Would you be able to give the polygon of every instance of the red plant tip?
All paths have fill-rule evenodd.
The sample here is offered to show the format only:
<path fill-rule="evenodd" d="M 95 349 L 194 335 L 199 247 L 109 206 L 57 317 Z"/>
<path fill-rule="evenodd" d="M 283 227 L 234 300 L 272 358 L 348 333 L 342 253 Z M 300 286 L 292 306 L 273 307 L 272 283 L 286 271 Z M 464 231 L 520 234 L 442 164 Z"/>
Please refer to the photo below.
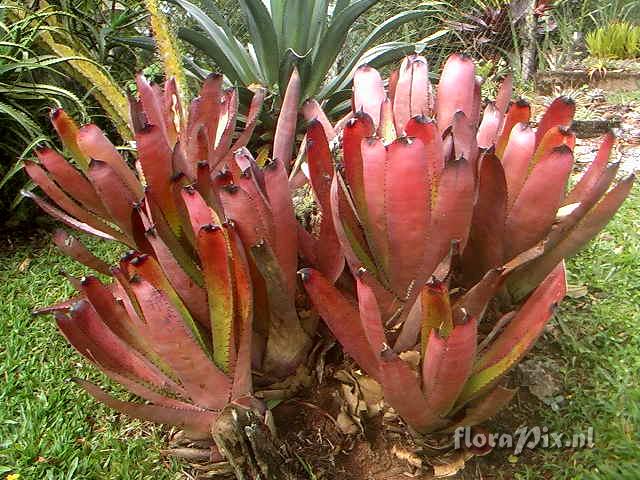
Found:
<path fill-rule="evenodd" d="M 72 315 L 72 316 L 79 311 L 84 308 L 87 302 L 85 299 L 82 299 L 77 302 L 71 306 L 70 310 L 69 310 Z"/>
<path fill-rule="evenodd" d="M 349 126 L 353 127 L 358 121 L 359 120 L 367 121 L 372 123 L 372 120 L 370 116 L 365 112 L 361 109 L 357 111 L 354 114 L 353 118 L 347 122 L 347 126 Z"/>
<path fill-rule="evenodd" d="M 277 166 L 277 161 L 271 158 L 267 158 L 265 162 L 264 161 L 263 169 L 267 169 L 274 170 Z"/>
<path fill-rule="evenodd" d="M 383 361 L 392 361 L 396 359 L 397 358 L 397 354 L 385 343 L 384 342 L 383 347 L 383 348 L 380 353 L 380 356 Z"/>
<path fill-rule="evenodd" d="M 228 182 L 233 180 L 233 176 L 231 172 L 227 169 L 223 169 L 225 170 L 221 170 L 217 173 L 216 177 L 219 181 L 223 181 Z"/>
<path fill-rule="evenodd" d="M 573 134 L 571 127 L 567 127 L 561 126 L 559 128 L 559 132 L 564 136 L 569 136 Z"/>
<path fill-rule="evenodd" d="M 90 285 L 96 281 L 97 281 L 96 277 L 92 276 L 84 276 L 80 279 L 80 283 L 82 286 L 86 286 Z"/>
<path fill-rule="evenodd" d="M 253 246 L 252 244 L 252 248 L 254 248 L 261 249 L 265 247 L 266 243 L 264 239 L 259 239 Z"/>
<path fill-rule="evenodd" d="M 142 209 L 144 205 L 144 199 L 139 200 L 141 201 L 135 202 L 131 205 L 133 209 L 138 211 L 142 210 Z"/>
<path fill-rule="evenodd" d="M 148 133 L 152 131 L 155 127 L 153 124 L 146 122 L 145 123 L 141 130 L 140 129 L 140 133 Z"/>
<path fill-rule="evenodd" d="M 170 181 L 176 183 L 180 180 L 185 177 L 185 174 L 183 172 L 179 171 L 177 172 L 176 172 L 171 176 Z"/>
<path fill-rule="evenodd" d="M 302 269 L 297 272 L 300 277 L 300 278 L 303 283 L 309 281 L 311 276 L 311 269 L 307 268 L 303 268 L 305 269 Z"/>
<path fill-rule="evenodd" d="M 220 225 L 209 223 L 211 224 L 206 224 L 201 226 L 201 230 L 208 233 L 212 233 L 221 230 L 221 226 Z"/>
<path fill-rule="evenodd" d="M 359 277 L 361 277 L 367 273 L 367 269 L 366 268 L 361 266 L 357 269 L 356 274 Z"/>
<path fill-rule="evenodd" d="M 60 107 L 54 109 L 52 109 L 50 113 L 50 117 L 52 120 L 56 120 L 64 110 Z"/>
<path fill-rule="evenodd" d="M 434 123 L 434 120 L 422 114 L 413 117 L 413 120 L 420 124 L 424 125 Z"/>
<path fill-rule="evenodd" d="M 236 194 L 239 188 L 237 185 L 233 184 L 227 184 L 229 185 L 225 185 L 223 188 L 226 192 L 230 194 Z"/>
<path fill-rule="evenodd" d="M 130 278 L 129 282 L 133 284 L 140 283 L 142 279 L 140 275 L 136 273 Z"/>
<path fill-rule="evenodd" d="M 157 234 L 155 226 L 152 226 L 145 230 L 145 235 L 147 235 L 151 237 L 156 237 Z"/>
<path fill-rule="evenodd" d="M 473 62 L 473 58 L 469 55 L 468 54 L 463 52 L 464 53 L 458 53 L 454 54 L 454 56 L 458 56 L 461 60 L 465 61 L 469 61 Z"/>
<path fill-rule="evenodd" d="M 191 184 L 183 186 L 183 190 L 189 195 L 194 195 L 196 190 L 194 184 Z"/>
<path fill-rule="evenodd" d="M 251 167 L 247 167 L 246 169 L 241 172 L 241 177 L 244 178 L 251 178 L 252 173 L 251 171 Z"/>
<path fill-rule="evenodd" d="M 222 227 L 226 229 L 232 230 L 236 228 L 236 226 L 235 221 L 231 219 L 227 219 L 226 221 L 222 223 Z"/>
<path fill-rule="evenodd" d="M 138 256 L 137 252 L 133 250 L 130 250 L 126 252 L 121 256 L 120 260 L 127 263 L 131 262 L 134 258 Z"/>
<path fill-rule="evenodd" d="M 38 142 L 35 147 L 36 152 L 39 153 L 41 153 L 50 150 L 47 146 L 47 145 L 41 142 Z"/>
<path fill-rule="evenodd" d="M 515 125 L 521 132 L 527 131 L 532 129 L 531 125 L 527 123 L 521 122 Z"/>
<path fill-rule="evenodd" d="M 414 137 L 410 137 L 405 135 L 402 135 L 396 139 L 396 143 L 404 145 L 410 145 L 413 143 Z"/>
<path fill-rule="evenodd" d="M 207 168 L 208 170 L 209 165 L 207 161 L 205 160 L 201 160 L 197 162 L 197 167 L 198 169 Z"/>
<path fill-rule="evenodd" d="M 148 254 L 142 254 L 138 256 L 131 260 L 131 265 L 136 266 L 140 266 L 144 264 L 147 260 L 149 256 Z"/>
<path fill-rule="evenodd" d="M 526 99 L 522 98 L 520 98 L 514 103 L 519 107 L 529 107 L 530 105 L 530 104 Z"/>
<path fill-rule="evenodd" d="M 561 154 L 572 153 L 572 148 L 565 144 L 563 144 L 555 147 L 554 146 L 553 152 Z"/>
<path fill-rule="evenodd" d="M 566 104 L 566 105 L 573 106 L 576 104 L 575 100 L 568 96 L 564 95 L 560 97 L 559 96 L 559 100 Z"/>
<path fill-rule="evenodd" d="M 366 137 L 365 140 L 366 141 L 368 146 L 371 146 L 376 143 L 378 139 L 374 136 L 369 136 L 371 137 Z"/>

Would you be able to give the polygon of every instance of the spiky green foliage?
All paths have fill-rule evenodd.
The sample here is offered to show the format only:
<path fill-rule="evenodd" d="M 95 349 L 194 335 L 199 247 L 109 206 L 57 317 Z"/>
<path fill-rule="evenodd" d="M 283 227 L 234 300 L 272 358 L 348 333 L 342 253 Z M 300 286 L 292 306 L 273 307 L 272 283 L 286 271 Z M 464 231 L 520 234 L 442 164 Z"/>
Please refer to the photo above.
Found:
<path fill-rule="evenodd" d="M 636 25 L 626 22 L 615 22 L 590 32 L 586 35 L 585 39 L 590 55 L 598 58 L 613 59 L 634 59 L 640 56 L 640 25 Z"/>

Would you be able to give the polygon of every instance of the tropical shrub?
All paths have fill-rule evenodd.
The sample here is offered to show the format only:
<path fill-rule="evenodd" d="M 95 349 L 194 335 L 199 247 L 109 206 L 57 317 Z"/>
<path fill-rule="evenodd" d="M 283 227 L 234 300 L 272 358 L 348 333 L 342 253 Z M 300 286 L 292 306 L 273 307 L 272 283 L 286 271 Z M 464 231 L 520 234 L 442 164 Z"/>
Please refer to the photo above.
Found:
<path fill-rule="evenodd" d="M 567 195 L 565 190 L 573 165 L 574 134 L 569 129 L 576 106 L 567 98 L 558 98 L 546 111 L 535 130 L 529 126 L 531 108 L 523 101 L 509 103 L 512 82 L 505 80 L 495 102 L 488 102 L 482 114 L 474 63 L 470 58 L 455 54 L 446 61 L 436 95 L 430 83 L 426 59 L 410 55 L 390 77 L 387 92 L 378 71 L 366 65 L 359 68 L 354 78 L 353 117 L 343 129 L 343 155 L 330 186 L 331 209 L 335 228 L 357 287 L 357 300 L 353 301 L 314 268 L 300 272 L 313 304 L 348 354 L 370 375 L 382 384 L 385 399 L 415 431 L 426 432 L 450 429 L 462 424 L 474 425 L 493 415 L 514 394 L 499 385 L 505 374 L 527 353 L 565 294 L 563 259 L 584 246 L 611 218 L 631 189 L 633 176 L 627 177 L 610 189 L 619 165 L 607 166 L 614 136 L 607 135 L 594 162 Z M 326 146 L 321 152 L 308 151 L 311 185 L 315 186 L 314 172 L 329 169 L 331 154 Z M 402 355 L 410 351 L 419 352 L 418 377 Z"/>
<path fill-rule="evenodd" d="M 633 59 L 640 56 L 640 25 L 634 25 L 627 22 L 615 22 L 603 27 L 601 27 L 588 33 L 585 38 L 589 53 L 592 57 L 611 59 Z"/>
<path fill-rule="evenodd" d="M 255 382 L 284 389 L 295 386 L 295 374 L 309 355 L 316 326 L 315 316 L 297 312 L 307 307 L 296 278 L 297 267 L 309 299 L 344 349 L 382 388 L 386 400 L 416 433 L 440 432 L 485 421 L 507 403 L 515 392 L 501 385 L 505 375 L 529 351 L 565 294 L 564 258 L 578 250 L 606 224 L 629 192 L 634 178 L 629 176 L 610 189 L 618 165 L 607 166 L 614 137 L 607 136 L 594 162 L 568 195 L 564 193 L 573 162 L 574 135 L 568 130 L 576 106 L 566 98 L 556 99 L 533 130 L 529 125 L 531 109 L 524 101 L 511 102 L 511 79 L 504 81 L 497 98 L 482 109 L 474 63 L 468 56 L 452 55 L 446 63 L 436 92 L 425 57 L 411 54 L 391 76 L 386 87 L 379 73 L 369 65 L 358 67 L 353 80 L 352 112 L 334 127 L 314 100 L 303 103 L 302 113 L 310 122 L 298 157 L 305 161 L 318 215 L 308 231 L 295 221 L 289 176 L 303 82 L 293 69 L 277 123 L 272 158 L 253 158 L 247 148 L 267 90 L 256 87 L 243 128 L 236 132 L 238 90 L 224 89 L 221 75 L 210 76 L 185 112 L 174 80 L 160 88 L 137 76 L 138 99 L 131 99 L 131 126 L 136 138 L 137 159 L 133 170 L 95 125 L 77 127 L 61 109 L 51 119 L 75 165 L 50 149 L 38 149 L 39 163 L 27 162 L 27 171 L 53 203 L 26 191 L 46 211 L 72 228 L 129 245 L 133 250 L 111 269 L 65 232 L 56 233 L 55 243 L 67 254 L 115 280 L 108 287 L 92 277 L 73 279 L 81 296 L 49 308 L 69 342 L 113 379 L 152 403 L 146 406 L 112 399 L 94 385 L 79 381 L 90 394 L 123 413 L 181 427 L 197 437 L 214 436 L 222 452 L 233 463 L 224 441 L 227 405 L 262 415 L 265 407 L 253 398 L 251 367 L 260 373 Z"/>

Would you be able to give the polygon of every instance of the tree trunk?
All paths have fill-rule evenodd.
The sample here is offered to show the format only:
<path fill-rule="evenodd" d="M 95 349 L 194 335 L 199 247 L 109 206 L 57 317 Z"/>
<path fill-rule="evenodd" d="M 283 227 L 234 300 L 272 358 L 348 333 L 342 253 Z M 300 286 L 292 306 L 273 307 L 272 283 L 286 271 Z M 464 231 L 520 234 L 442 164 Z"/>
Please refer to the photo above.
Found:
<path fill-rule="evenodd" d="M 537 61 L 537 16 L 535 12 L 536 0 L 528 0 L 527 12 L 524 17 L 522 28 L 522 39 L 523 43 L 522 52 L 521 74 L 524 81 L 530 81 L 535 73 Z"/>

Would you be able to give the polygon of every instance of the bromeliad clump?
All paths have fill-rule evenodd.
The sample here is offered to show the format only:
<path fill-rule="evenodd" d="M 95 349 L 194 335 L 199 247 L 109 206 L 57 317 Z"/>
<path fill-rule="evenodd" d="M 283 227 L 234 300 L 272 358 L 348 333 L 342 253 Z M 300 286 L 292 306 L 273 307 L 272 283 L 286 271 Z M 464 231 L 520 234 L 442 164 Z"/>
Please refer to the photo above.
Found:
<path fill-rule="evenodd" d="M 71 279 L 81 295 L 44 311 L 54 312 L 60 329 L 75 348 L 113 379 L 151 404 L 122 403 L 88 382 L 78 381 L 90 394 L 114 408 L 129 415 L 183 428 L 193 438 L 215 436 L 218 420 L 228 405 L 264 415 L 264 406 L 253 397 L 252 368 L 260 371 L 262 383 L 272 383 L 295 373 L 308 356 L 314 324 L 303 325 L 295 308 L 298 263 L 296 223 L 285 166 L 289 164 L 295 137 L 298 86 L 294 72 L 290 97 L 275 135 L 274 150 L 279 156 L 259 166 L 246 149 L 264 98 L 264 90 L 257 89 L 241 130 L 237 130 L 237 91 L 222 89 L 222 76 L 210 76 L 184 116 L 174 82 L 169 80 L 163 90 L 138 76 L 139 99 L 131 99 L 131 121 L 136 143 L 135 170 L 94 124 L 77 127 L 62 109 L 53 112 L 52 121 L 74 163 L 48 148 L 37 150 L 38 163 L 29 161 L 25 169 L 50 200 L 26 191 L 45 211 L 72 228 L 106 239 L 118 241 L 133 249 L 112 269 L 62 229 L 54 237 L 61 251 L 114 280 L 107 286 L 94 277 Z"/>
<path fill-rule="evenodd" d="M 492 416 L 508 402 L 515 392 L 502 385 L 505 376 L 523 357 L 537 340 L 565 293 L 564 259 L 584 246 L 612 217 L 632 187 L 633 176 L 614 183 L 618 165 L 607 165 L 614 138 L 607 134 L 595 159 L 578 183 L 567 193 L 567 184 L 574 162 L 575 135 L 569 130 L 576 107 L 568 97 L 555 100 L 534 128 L 530 124 L 531 109 L 525 101 L 510 102 L 513 88 L 509 79 L 504 80 L 496 100 L 481 108 L 480 87 L 471 58 L 455 54 L 446 61 L 436 92 L 430 82 L 426 59 L 417 55 L 407 57 L 398 70 L 391 74 L 386 92 L 378 71 L 365 65 L 355 73 L 353 92 L 353 116 L 342 132 L 342 158 L 333 171 L 330 197 L 333 222 L 355 282 L 355 297 L 337 289 L 323 273 L 309 267 L 299 272 L 312 302 L 347 353 L 382 386 L 385 399 L 413 430 L 421 433 L 446 432 L 460 426 L 475 426 Z M 326 171 L 332 155 L 326 146 L 307 152 L 311 184 L 315 186 L 314 172 Z M 418 366 L 406 360 L 411 352 L 418 353 Z M 308 136 L 313 136 L 317 125 L 311 125 Z"/>

